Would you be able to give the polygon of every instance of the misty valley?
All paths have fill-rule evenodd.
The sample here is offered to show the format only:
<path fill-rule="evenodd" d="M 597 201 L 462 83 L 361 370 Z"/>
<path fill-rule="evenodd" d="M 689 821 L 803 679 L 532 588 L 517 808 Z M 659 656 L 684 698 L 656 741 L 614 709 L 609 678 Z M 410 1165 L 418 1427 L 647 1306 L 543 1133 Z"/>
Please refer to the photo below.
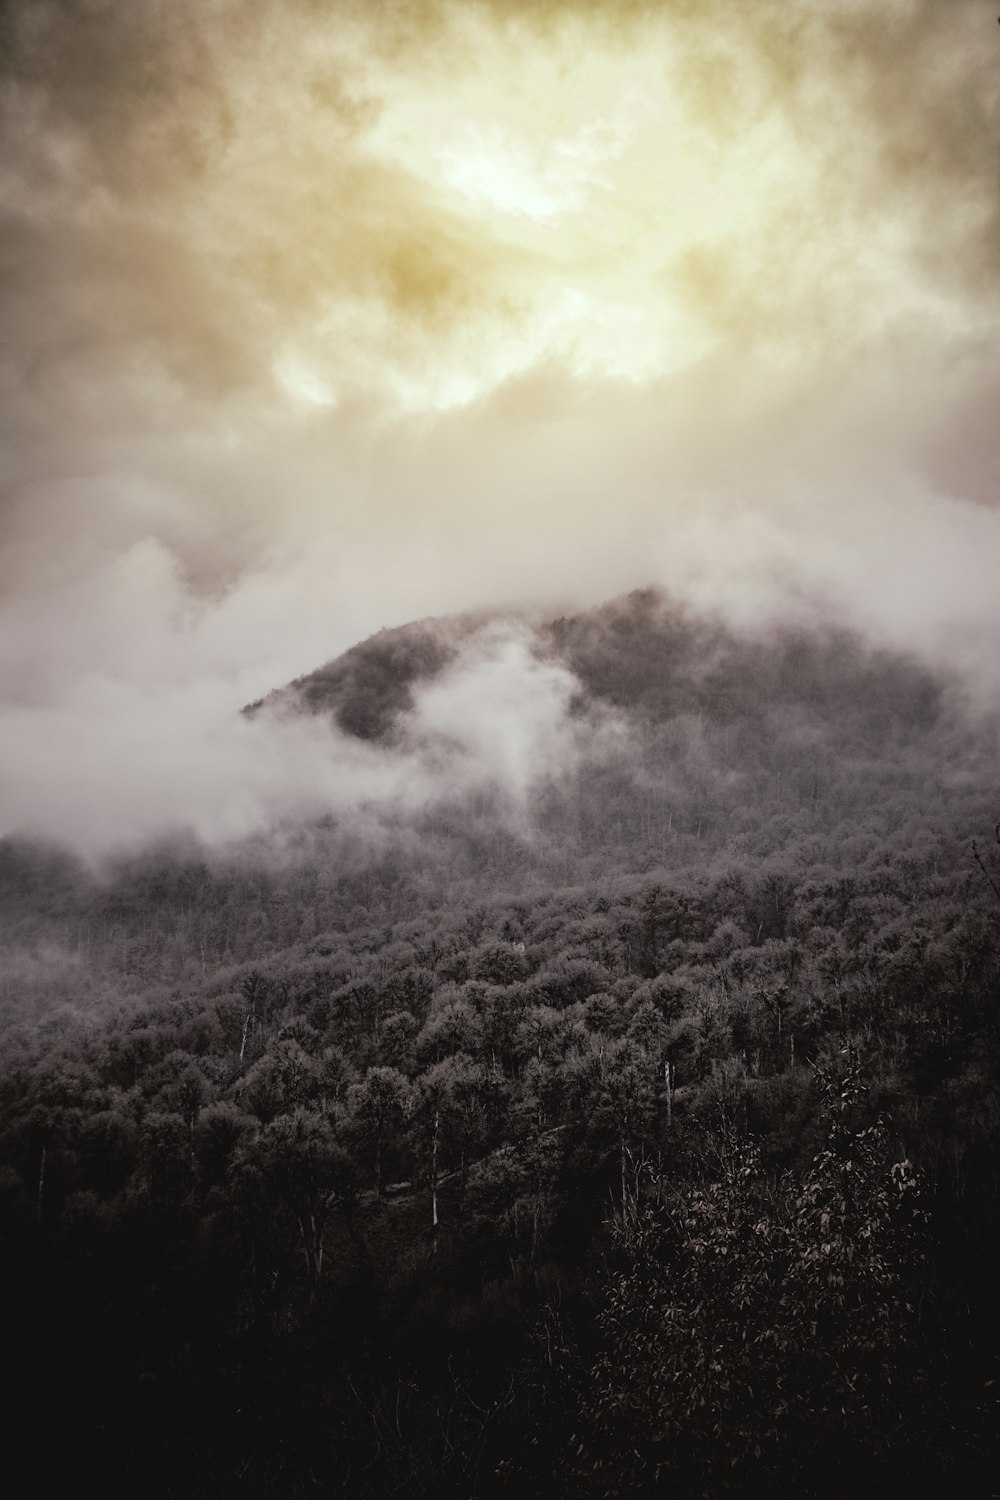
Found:
<path fill-rule="evenodd" d="M 0 1197 L 8 1396 L 7 1493 L 39 1497 L 90 1484 L 106 1495 L 432 1497 L 994 1495 L 997 1487 L 1000 1194 L 1000 792 L 997 721 L 963 680 L 814 618 L 737 628 L 649 588 L 562 618 L 483 611 L 386 630 L 243 710 L 239 732 L 278 745 L 309 733 L 353 776 L 351 798 L 224 842 L 193 828 L 107 854 L 12 835 L 0 842 Z"/>

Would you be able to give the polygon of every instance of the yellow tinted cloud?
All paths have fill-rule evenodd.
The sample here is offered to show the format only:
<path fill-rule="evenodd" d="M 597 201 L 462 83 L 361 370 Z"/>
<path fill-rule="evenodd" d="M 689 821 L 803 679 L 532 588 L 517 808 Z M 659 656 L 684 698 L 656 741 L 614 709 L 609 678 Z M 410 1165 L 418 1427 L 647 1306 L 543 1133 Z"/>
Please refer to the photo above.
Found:
<path fill-rule="evenodd" d="M 925 5 L 758 4 L 748 6 L 444 5 L 400 7 L 113 7 L 100 22 L 53 7 L 14 7 L 19 72 L 6 104 L 13 148 L 3 198 L 21 232 L 60 247 L 58 263 L 25 269 L 20 290 L 39 302 L 24 340 L 120 360 L 122 341 L 205 391 L 254 383 L 309 409 L 357 395 L 411 411 L 468 403 L 529 369 L 558 363 L 579 380 L 653 381 L 730 348 L 736 354 L 815 355 L 818 342 L 855 345 L 910 317 L 938 317 L 949 335 L 969 323 L 960 304 L 983 287 L 976 273 L 996 204 L 980 196 L 982 140 L 995 94 L 974 55 L 976 4 L 956 4 L 950 27 Z M 928 236 L 952 171 L 951 218 Z M 921 128 L 909 92 L 924 84 L 928 130 Z M 956 226 L 966 229 L 969 257 L 953 254 Z M 963 94 L 963 63 L 976 87 Z"/>

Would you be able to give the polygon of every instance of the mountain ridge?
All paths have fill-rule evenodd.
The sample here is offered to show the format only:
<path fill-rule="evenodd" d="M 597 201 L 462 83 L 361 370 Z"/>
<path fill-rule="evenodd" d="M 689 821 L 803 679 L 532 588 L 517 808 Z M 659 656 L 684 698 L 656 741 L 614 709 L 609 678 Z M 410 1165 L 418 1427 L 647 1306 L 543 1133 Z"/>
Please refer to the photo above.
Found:
<path fill-rule="evenodd" d="M 925 726 L 940 714 L 944 677 L 919 663 L 916 656 L 866 644 L 861 634 L 833 624 L 777 623 L 747 635 L 718 617 L 684 608 L 662 590 L 648 586 L 574 614 L 548 618 L 539 611 L 488 610 L 425 618 L 382 630 L 240 710 L 247 718 L 274 711 L 329 715 L 345 733 L 366 741 L 388 739 L 396 720 L 413 708 L 413 690 L 436 679 L 454 665 L 484 627 L 508 625 L 528 636 L 534 657 L 569 669 L 589 696 L 620 708 L 643 707 L 648 714 L 710 713 L 726 721 L 754 712 L 754 688 L 761 703 L 778 696 L 836 705 L 862 686 L 870 691 L 873 707 L 911 713 Z"/>

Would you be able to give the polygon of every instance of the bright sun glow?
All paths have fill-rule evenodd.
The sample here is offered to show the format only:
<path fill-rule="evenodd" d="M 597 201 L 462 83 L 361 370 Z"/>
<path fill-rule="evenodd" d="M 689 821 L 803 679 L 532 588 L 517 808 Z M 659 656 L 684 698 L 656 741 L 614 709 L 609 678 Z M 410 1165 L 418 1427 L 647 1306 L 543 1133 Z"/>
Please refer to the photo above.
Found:
<path fill-rule="evenodd" d="M 257 178 L 232 176 L 258 197 L 228 205 L 253 228 L 257 210 L 288 225 L 288 248 L 265 242 L 258 251 L 286 304 L 286 323 L 272 361 L 273 380 L 291 402 L 307 412 L 336 406 L 353 392 L 414 414 L 466 406 L 533 368 L 559 369 L 569 379 L 641 384 L 696 366 L 729 344 L 783 366 L 792 350 L 813 348 L 828 332 L 831 300 L 841 327 L 848 324 L 861 300 L 897 315 L 928 304 L 891 246 L 881 254 L 883 229 L 866 225 L 845 205 L 839 221 L 811 143 L 779 101 L 753 110 L 737 129 L 732 126 L 735 63 L 721 53 L 703 79 L 693 81 L 679 40 L 661 17 L 629 28 L 618 38 L 584 46 L 584 21 L 553 30 L 529 50 L 511 34 L 465 14 L 438 51 L 366 61 L 366 104 L 351 142 L 356 168 L 344 179 L 341 138 L 305 103 L 293 110 L 278 89 L 244 148 Z M 288 176 L 290 138 L 301 161 L 301 177 Z"/>

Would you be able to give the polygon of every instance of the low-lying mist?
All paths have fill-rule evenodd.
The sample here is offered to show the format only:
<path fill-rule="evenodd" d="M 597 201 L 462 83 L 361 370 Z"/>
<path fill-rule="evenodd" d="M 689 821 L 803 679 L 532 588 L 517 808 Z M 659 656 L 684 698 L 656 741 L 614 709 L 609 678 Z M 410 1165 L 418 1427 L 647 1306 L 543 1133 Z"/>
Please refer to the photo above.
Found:
<path fill-rule="evenodd" d="M 439 677 L 416 688 L 411 709 L 390 743 L 373 743 L 344 732 L 331 718 L 292 707 L 267 708 L 251 717 L 239 714 L 232 702 L 232 683 L 208 680 L 154 684 L 87 676 L 56 702 L 13 706 L 4 712 L 3 782 L 14 795 L 4 810 L 8 831 L 64 843 L 91 861 L 178 833 L 191 833 L 208 846 L 225 847 L 294 822 L 326 816 L 397 825 L 442 802 L 461 802 L 478 791 L 487 792 L 513 829 L 529 834 L 531 794 L 543 783 L 574 777 L 583 760 L 604 757 L 621 747 L 628 731 L 608 709 L 569 712 L 580 685 L 562 664 L 537 658 L 527 627 L 503 619 L 473 634 Z"/>

